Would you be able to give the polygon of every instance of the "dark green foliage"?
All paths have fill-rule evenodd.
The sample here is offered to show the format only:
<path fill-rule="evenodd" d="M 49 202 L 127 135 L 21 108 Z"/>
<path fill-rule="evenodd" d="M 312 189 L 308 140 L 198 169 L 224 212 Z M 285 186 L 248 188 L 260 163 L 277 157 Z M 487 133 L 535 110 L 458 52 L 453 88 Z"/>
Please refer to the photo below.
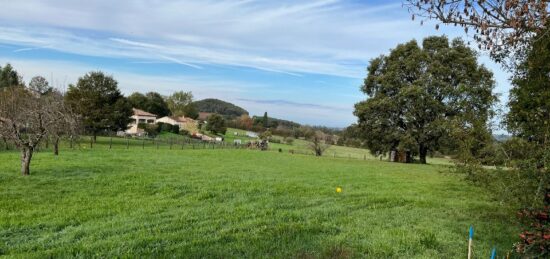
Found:
<path fill-rule="evenodd" d="M 103 130 L 109 130 L 113 131 L 120 130 L 125 130 L 131 120 L 130 116 L 133 114 L 131 105 L 118 89 L 118 83 L 111 76 L 107 76 L 98 70 L 97 72 L 90 72 L 79 79 L 76 85 L 70 85 L 67 93 L 65 97 L 67 103 L 72 109 L 76 113 L 81 116 L 85 129 L 94 135 Z"/>
<path fill-rule="evenodd" d="M 199 112 L 195 104 L 193 103 L 191 103 L 187 105 L 183 108 L 183 115 L 186 117 L 188 117 L 196 120 L 199 116 Z"/>
<path fill-rule="evenodd" d="M 22 78 L 12 66 L 8 63 L 4 67 L 0 66 L 0 89 L 2 88 L 16 86 L 20 86 L 24 85 Z"/>
<path fill-rule="evenodd" d="M 142 127 L 149 137 L 154 137 L 158 135 L 161 131 L 159 125 L 153 124 L 144 124 Z"/>
<path fill-rule="evenodd" d="M 232 118 L 240 116 L 244 114 L 248 115 L 248 112 L 244 109 L 231 103 L 216 99 L 205 99 L 203 100 L 197 101 L 193 103 L 198 111 L 201 112 L 216 113 L 220 115 Z"/>
<path fill-rule="evenodd" d="M 359 118 L 359 125 L 366 144 L 373 153 L 380 152 L 385 153 L 391 150 L 409 150 L 418 155 L 421 163 L 425 163 L 428 152 L 438 150 L 443 139 L 450 140 L 454 138 L 453 134 L 468 132 L 473 133 L 488 132 L 486 124 L 492 114 L 492 106 L 497 99 L 492 92 L 494 85 L 491 72 L 484 67 L 477 64 L 476 54 L 459 39 L 454 40 L 449 44 L 447 37 L 429 37 L 424 40 L 421 48 L 414 40 L 397 46 L 388 56 L 381 56 L 372 60 L 368 68 L 368 73 L 361 90 L 370 97 L 365 101 L 356 104 L 354 114 Z"/>
<path fill-rule="evenodd" d="M 265 112 L 262 119 L 262 123 L 264 128 L 267 128 L 271 125 L 269 125 L 269 120 L 267 112 Z"/>
<path fill-rule="evenodd" d="M 525 61 L 521 63 L 517 69 L 512 82 L 514 87 L 510 90 L 509 101 L 509 106 L 510 110 L 506 118 L 506 124 L 508 128 L 514 135 L 544 144 L 550 141 L 550 57 L 550 33 L 545 33 L 534 42 L 532 48 Z"/>
<path fill-rule="evenodd" d="M 128 100 L 134 109 L 135 108 L 140 109 L 156 115 L 160 118 L 166 116 L 170 115 L 170 110 L 163 96 L 158 93 L 154 92 L 149 92 L 145 95 L 136 92 L 129 96 Z"/>
<path fill-rule="evenodd" d="M 225 133 L 227 129 L 225 122 L 225 120 L 221 115 L 217 114 L 213 114 L 209 116 L 206 126 L 206 130 L 207 130 L 215 134 L 225 134 Z"/>

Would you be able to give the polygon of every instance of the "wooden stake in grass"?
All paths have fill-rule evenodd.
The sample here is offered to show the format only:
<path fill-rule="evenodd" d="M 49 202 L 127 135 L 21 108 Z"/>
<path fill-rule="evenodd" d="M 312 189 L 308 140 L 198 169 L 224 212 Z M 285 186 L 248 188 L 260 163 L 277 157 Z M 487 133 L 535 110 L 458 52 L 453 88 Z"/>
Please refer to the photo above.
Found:
<path fill-rule="evenodd" d="M 472 253 L 473 239 L 474 231 L 473 226 L 470 226 L 469 231 L 468 249 L 468 259 L 471 259 L 472 257 Z"/>

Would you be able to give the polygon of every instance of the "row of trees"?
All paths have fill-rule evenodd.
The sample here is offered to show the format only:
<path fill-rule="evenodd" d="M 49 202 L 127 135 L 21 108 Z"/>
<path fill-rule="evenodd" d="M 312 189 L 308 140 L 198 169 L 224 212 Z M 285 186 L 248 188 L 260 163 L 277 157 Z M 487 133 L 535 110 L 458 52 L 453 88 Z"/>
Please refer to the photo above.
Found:
<path fill-rule="evenodd" d="M 193 95 L 189 92 L 177 92 L 167 98 L 153 92 L 143 95 L 136 93 L 127 98 L 120 92 L 117 81 L 112 77 L 98 71 L 90 72 L 79 78 L 76 84 L 69 85 L 67 92 L 63 93 L 57 89 L 51 87 L 46 79 L 39 76 L 32 78 L 28 85 L 23 82 L 22 77 L 8 64 L 0 69 L 0 136 L 3 142 L 12 144 L 21 150 L 22 175 L 30 175 L 30 163 L 34 151 L 41 141 L 47 138 L 53 145 L 55 155 L 59 153 L 59 143 L 62 137 L 76 138 L 79 132 L 85 132 L 92 135 L 94 141 L 100 132 L 125 130 L 130 122 L 133 113 L 132 108 L 137 107 L 159 115 L 198 116 L 192 105 Z"/>
<path fill-rule="evenodd" d="M 52 140 L 55 155 L 59 155 L 59 143 L 61 138 L 65 136 L 71 138 L 75 138 L 78 134 L 80 128 L 79 123 L 79 118 L 67 104 L 64 99 L 63 94 L 58 90 L 50 86 L 46 79 L 40 76 L 34 77 L 28 85 L 26 85 L 16 71 L 9 64 L 0 69 L 0 135 L 5 143 L 11 143 L 17 147 L 21 152 L 21 171 L 22 175 L 30 175 L 30 165 L 33 154 L 40 142 L 47 138 Z"/>
<path fill-rule="evenodd" d="M 135 92 L 128 97 L 128 100 L 133 107 L 149 112 L 161 117 L 172 115 L 173 116 L 182 116 L 189 117 L 194 119 L 198 118 L 199 113 L 196 106 L 193 102 L 193 94 L 189 92 L 178 91 L 169 96 L 163 96 L 156 92 L 149 92 L 145 94 Z"/>

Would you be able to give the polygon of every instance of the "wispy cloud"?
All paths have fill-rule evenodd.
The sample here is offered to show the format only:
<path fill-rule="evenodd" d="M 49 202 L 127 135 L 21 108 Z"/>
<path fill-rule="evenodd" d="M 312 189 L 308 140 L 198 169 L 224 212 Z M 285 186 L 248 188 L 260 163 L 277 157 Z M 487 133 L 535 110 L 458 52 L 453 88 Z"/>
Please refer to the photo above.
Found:
<path fill-rule="evenodd" d="M 246 102 L 250 102 L 259 104 L 280 105 L 295 107 L 300 108 L 306 108 L 319 109 L 337 111 L 350 111 L 350 109 L 348 106 L 347 108 L 334 106 L 306 103 L 298 102 L 294 102 L 286 100 L 258 100 L 242 98 L 240 98 L 236 99 L 242 101 Z"/>
<path fill-rule="evenodd" d="M 356 78 L 363 77 L 362 70 L 368 59 L 381 51 L 382 42 L 394 41 L 403 37 L 398 31 L 418 29 L 416 25 L 409 22 L 407 16 L 399 19 L 387 15 L 397 8 L 396 3 L 381 5 L 360 4 L 345 0 L 265 1 L 183 1 L 149 2 L 99 0 L 88 3 L 85 9 L 69 0 L 29 0 L 25 1 L 7 1 L 0 9 L 0 42 L 24 45 L 30 49 L 50 44 L 54 50 L 76 54 L 143 59 L 139 61 L 160 61 L 168 59 L 172 62 L 195 68 L 208 64 L 231 65 L 296 76 L 300 76 L 304 73 L 314 73 Z M 10 27 L 1 25 L 9 21 Z M 105 6 L 109 6 L 109 12 L 105 12 Z"/>

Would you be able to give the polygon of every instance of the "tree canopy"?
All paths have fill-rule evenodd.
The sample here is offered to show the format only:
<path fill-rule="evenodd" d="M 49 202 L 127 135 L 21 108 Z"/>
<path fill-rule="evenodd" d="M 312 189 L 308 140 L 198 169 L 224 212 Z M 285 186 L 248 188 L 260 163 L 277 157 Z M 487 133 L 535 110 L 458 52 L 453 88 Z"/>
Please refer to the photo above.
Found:
<path fill-rule="evenodd" d="M 50 86 L 48 81 L 43 77 L 41 76 L 34 76 L 29 83 L 29 87 L 30 89 L 43 95 L 46 94 L 51 93 L 54 89 Z"/>
<path fill-rule="evenodd" d="M 190 92 L 179 91 L 174 93 L 165 100 L 169 108 L 172 115 L 179 116 L 184 116 L 189 117 L 195 119 L 199 116 L 198 111 L 196 107 L 193 103 L 193 94 Z"/>
<path fill-rule="evenodd" d="M 355 105 L 355 112 L 366 144 L 373 153 L 380 152 L 385 153 L 392 150 L 412 151 L 420 156 L 420 163 L 426 163 L 427 151 L 436 151 L 440 146 L 440 140 L 451 135 L 453 128 L 465 129 L 481 125 L 487 131 L 486 124 L 491 115 L 492 107 L 497 98 L 492 92 L 494 84 L 491 72 L 484 67 L 477 64 L 476 53 L 465 45 L 461 40 L 456 39 L 451 42 L 445 37 L 427 37 L 423 42 L 421 48 L 415 40 L 397 46 L 388 56 L 383 55 L 370 61 L 367 76 L 361 89 L 370 98 Z"/>
<path fill-rule="evenodd" d="M 145 94 L 146 95 L 136 92 L 127 97 L 129 102 L 132 106 L 134 108 L 140 109 L 154 114 L 160 117 L 169 116 L 171 113 L 167 103 L 162 95 L 156 92 L 149 92 Z"/>
<path fill-rule="evenodd" d="M 225 119 L 221 116 L 218 114 L 213 114 L 208 117 L 208 120 L 206 126 L 206 130 L 210 131 L 215 134 L 222 133 L 220 134 L 225 134 L 227 129 Z"/>
<path fill-rule="evenodd" d="M 8 63 L 3 67 L 0 66 L 0 89 L 8 87 L 16 86 L 20 86 L 24 85 L 22 78 L 12 66 Z"/>
<path fill-rule="evenodd" d="M 523 62 L 518 66 L 512 81 L 513 87 L 510 91 L 509 100 L 508 104 L 510 109 L 506 117 L 506 124 L 509 130 L 517 136 L 535 141 L 543 145 L 550 143 L 550 82 L 549 78 L 550 74 L 550 42 L 550 37 L 548 33 L 544 33 L 538 40 L 534 42 L 531 49 Z"/>
<path fill-rule="evenodd" d="M 102 130 L 125 130 L 131 119 L 132 113 L 132 107 L 125 97 L 120 92 L 117 81 L 111 76 L 106 76 L 103 72 L 97 71 L 95 72 L 90 72 L 79 78 L 76 85 L 70 85 L 65 97 L 67 103 L 72 109 L 76 113 L 81 117 L 84 128 L 95 136 Z"/>

